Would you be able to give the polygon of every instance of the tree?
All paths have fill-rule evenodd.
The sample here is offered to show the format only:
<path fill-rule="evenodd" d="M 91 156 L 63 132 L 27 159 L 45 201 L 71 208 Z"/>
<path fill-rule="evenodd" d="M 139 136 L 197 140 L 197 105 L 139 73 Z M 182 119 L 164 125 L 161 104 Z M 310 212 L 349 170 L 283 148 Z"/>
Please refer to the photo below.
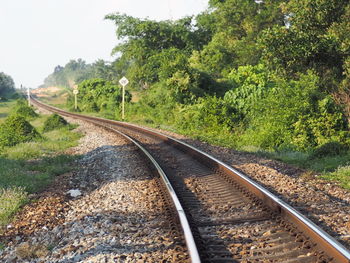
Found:
<path fill-rule="evenodd" d="M 95 112 L 102 111 L 107 109 L 115 111 L 114 110 L 118 109 L 120 103 L 122 98 L 121 91 L 120 87 L 108 81 L 101 79 L 91 79 L 82 81 L 79 85 L 79 93 L 78 95 L 80 103 L 82 106 L 82 110 Z M 131 94 L 126 90 L 126 100 L 128 103 L 131 99 Z"/>
<path fill-rule="evenodd" d="M 15 85 L 13 80 L 12 77 L 9 76 L 2 72 L 0 72 L 0 97 L 1 97 L 5 98 L 9 96 L 15 92 Z"/>
<path fill-rule="evenodd" d="M 333 90 L 337 89 L 338 83 L 343 78 L 344 64 L 349 54 L 349 50 L 346 43 L 349 41 L 349 30 L 347 27 L 349 24 L 349 1 L 345 0 L 291 0 L 283 7 L 283 13 L 288 21 L 288 26 L 278 25 L 266 30 L 260 39 L 261 47 L 263 51 L 264 62 L 273 69 L 287 76 L 296 76 L 298 72 L 306 73 L 307 70 L 314 69 L 318 75 L 322 77 L 320 84 L 324 89 Z"/>
<path fill-rule="evenodd" d="M 194 53 L 191 59 L 192 65 L 200 70 L 203 70 L 219 78 L 224 77 L 234 68 L 244 65 L 254 65 L 258 63 L 261 55 L 261 50 L 257 44 L 257 38 L 263 30 L 277 24 L 284 25 L 284 18 L 280 6 L 283 1 L 279 0 L 270 1 L 236 0 L 213 0 L 209 1 L 210 10 L 198 16 L 198 24 L 208 32 L 210 33 L 210 40 L 201 51 Z"/>
<path fill-rule="evenodd" d="M 129 63 L 128 76 L 132 83 L 139 83 L 144 86 L 157 81 L 156 71 L 157 69 L 151 57 L 171 48 L 176 49 L 188 55 L 194 50 L 200 50 L 202 43 L 201 38 L 203 34 L 197 32 L 193 24 L 193 17 L 188 17 L 175 21 L 163 21 L 159 22 L 146 19 L 139 19 L 117 13 L 108 15 L 105 18 L 114 21 L 117 27 L 116 33 L 118 38 L 124 43 L 117 45 L 112 52 L 121 54 L 121 60 Z"/>

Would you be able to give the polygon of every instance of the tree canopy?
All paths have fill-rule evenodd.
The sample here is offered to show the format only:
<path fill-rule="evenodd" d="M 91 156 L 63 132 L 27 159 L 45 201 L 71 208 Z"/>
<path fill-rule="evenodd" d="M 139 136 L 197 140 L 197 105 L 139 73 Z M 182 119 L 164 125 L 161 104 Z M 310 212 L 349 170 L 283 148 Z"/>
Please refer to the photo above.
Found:
<path fill-rule="evenodd" d="M 0 97 L 4 97 L 5 98 L 9 96 L 10 95 L 15 92 L 15 85 L 13 80 L 12 77 L 9 76 L 2 72 L 0 72 Z"/>
<path fill-rule="evenodd" d="M 158 21 L 137 18 L 118 13 L 109 14 L 105 18 L 114 22 L 119 43 L 111 52 L 117 57 L 111 64 L 101 60 L 89 65 L 82 60 L 71 61 L 63 67 L 58 66 L 45 83 L 62 83 L 66 85 L 73 81 L 80 84 L 83 91 L 80 95 L 93 111 L 119 108 L 119 91 L 110 88 L 124 75 L 131 81 L 127 88 L 137 92 L 138 101 L 128 104 L 136 118 L 163 125 L 175 126 L 186 133 L 202 134 L 232 138 L 234 147 L 242 147 L 249 144 L 259 148 L 280 150 L 288 148 L 306 151 L 334 142 L 350 146 L 350 137 L 347 118 L 350 114 L 350 4 L 348 0 L 209 0 L 209 8 L 199 15 L 186 17 L 173 21 Z M 108 95 L 96 95 L 97 90 L 99 94 L 112 93 L 110 102 Z"/>

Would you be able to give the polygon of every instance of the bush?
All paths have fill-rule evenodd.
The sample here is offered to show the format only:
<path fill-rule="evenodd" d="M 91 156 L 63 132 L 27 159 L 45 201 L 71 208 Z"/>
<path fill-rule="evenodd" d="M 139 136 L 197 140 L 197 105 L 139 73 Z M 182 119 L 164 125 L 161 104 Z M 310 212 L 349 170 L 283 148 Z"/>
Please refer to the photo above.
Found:
<path fill-rule="evenodd" d="M 345 154 L 349 149 L 350 148 L 346 145 L 342 144 L 338 142 L 332 141 L 334 142 L 329 142 L 322 145 L 316 148 L 315 150 L 310 156 L 311 159 L 318 158 L 320 158 L 328 156 L 335 156 L 343 154 Z"/>
<path fill-rule="evenodd" d="M 236 121 L 242 121 L 249 113 L 254 105 L 260 100 L 265 97 L 269 90 L 274 89 L 275 84 L 271 79 L 270 73 L 267 70 L 264 65 L 260 64 L 255 66 L 242 66 L 237 69 L 233 70 L 228 76 L 232 86 L 230 90 L 225 93 L 224 99 L 226 103 L 230 104 L 231 107 L 235 109 L 236 115 L 235 117 Z"/>
<path fill-rule="evenodd" d="M 18 99 L 22 96 L 20 94 L 16 92 L 17 93 L 13 93 L 10 98 L 13 99 Z"/>
<path fill-rule="evenodd" d="M 333 172 L 324 174 L 322 177 L 329 180 L 341 182 L 339 184 L 345 188 L 350 189 L 350 166 L 348 165 L 344 166 L 340 166 Z"/>
<path fill-rule="evenodd" d="M 88 80 L 82 81 L 79 85 L 78 103 L 81 111 L 92 112 L 97 112 L 101 111 L 110 110 L 114 111 L 114 109 L 118 107 L 121 102 L 122 96 L 122 92 L 120 86 L 116 85 L 111 82 L 101 79 L 90 79 Z M 67 100 L 67 106 L 72 110 L 74 103 L 74 96 L 70 95 Z M 126 89 L 125 94 L 125 101 L 130 103 L 131 99 L 131 94 Z"/>
<path fill-rule="evenodd" d="M 31 141 L 37 138 L 41 137 L 34 127 L 27 121 L 26 121 L 24 117 L 19 115 L 12 115 L 8 117 L 0 128 L 0 147 L 9 146 L 13 146 L 19 143 Z"/>
<path fill-rule="evenodd" d="M 32 107 L 26 106 L 21 106 L 14 110 L 14 113 L 18 115 L 23 116 L 25 118 L 30 119 L 38 117 L 38 114 L 34 111 Z"/>
<path fill-rule="evenodd" d="M 350 134 L 348 130 L 348 126 L 340 107 L 338 107 L 332 98 L 321 91 L 319 85 L 319 79 L 312 71 L 307 74 L 300 75 L 299 80 L 289 81 L 280 79 L 276 79 L 276 87 L 272 89 L 254 105 L 249 114 L 247 129 L 243 131 L 240 140 L 241 145 L 251 145 L 268 150 L 281 150 L 286 148 L 306 152 L 324 144 L 329 142 L 336 141 L 344 144 L 348 143 Z"/>
<path fill-rule="evenodd" d="M 28 106 L 27 101 L 20 99 L 21 100 L 17 100 L 16 104 L 11 114 L 14 114 L 22 116 L 27 119 L 32 119 L 38 117 L 38 115 L 34 110 L 32 107 Z"/>
<path fill-rule="evenodd" d="M 45 132 L 46 132 L 59 128 L 63 127 L 68 125 L 67 121 L 62 117 L 56 114 L 53 114 L 49 116 L 44 123 L 43 130 Z"/>

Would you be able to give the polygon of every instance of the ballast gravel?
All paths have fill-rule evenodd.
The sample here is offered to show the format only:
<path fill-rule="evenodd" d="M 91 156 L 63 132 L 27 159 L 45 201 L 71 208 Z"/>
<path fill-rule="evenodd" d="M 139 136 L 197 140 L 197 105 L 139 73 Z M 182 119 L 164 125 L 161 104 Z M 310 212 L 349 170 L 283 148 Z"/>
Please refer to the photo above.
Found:
<path fill-rule="evenodd" d="M 63 194 L 66 198 L 65 204 L 66 209 L 61 213 L 64 219 L 55 225 L 37 227 L 26 236 L 18 229 L 18 236 L 12 238 L 0 253 L 0 262 L 119 262 L 188 262 L 188 256 L 182 237 L 174 226 L 161 195 L 156 179 L 152 175 L 144 160 L 137 154 L 135 146 L 131 145 L 121 138 L 93 125 L 80 121 L 67 119 L 71 122 L 80 123 L 76 130 L 85 134 L 78 146 L 67 151 L 71 154 L 78 154 L 83 156 L 75 163 L 77 170 L 68 179 Z M 82 194 L 73 198 L 70 194 L 71 190 L 78 191 Z"/>
<path fill-rule="evenodd" d="M 203 151 L 241 171 L 265 187 L 270 191 L 305 215 L 315 223 L 320 226 L 327 232 L 341 243 L 348 249 L 350 249 L 350 191 L 343 188 L 336 182 L 323 180 L 318 174 L 314 174 L 306 173 L 306 171 L 278 161 L 268 159 L 251 154 L 238 151 L 225 147 L 215 146 L 171 132 L 157 129 L 152 129 L 173 137 L 194 146 Z"/>

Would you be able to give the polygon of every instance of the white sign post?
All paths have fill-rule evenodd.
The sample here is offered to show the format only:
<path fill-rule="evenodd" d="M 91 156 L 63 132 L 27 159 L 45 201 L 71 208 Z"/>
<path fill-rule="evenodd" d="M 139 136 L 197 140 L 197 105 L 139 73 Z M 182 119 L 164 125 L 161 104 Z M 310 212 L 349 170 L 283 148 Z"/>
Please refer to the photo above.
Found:
<path fill-rule="evenodd" d="M 27 90 L 28 102 L 28 106 L 31 106 L 30 95 L 30 89 L 28 86 Z"/>
<path fill-rule="evenodd" d="M 125 116 L 125 111 L 124 113 L 125 105 L 125 87 L 129 82 L 128 80 L 125 76 L 119 80 L 119 82 L 122 86 L 123 87 L 122 92 L 122 120 L 124 120 Z"/>
<path fill-rule="evenodd" d="M 76 84 L 73 88 L 73 93 L 75 97 L 75 110 L 77 110 L 77 94 L 79 93 L 77 85 Z"/>

